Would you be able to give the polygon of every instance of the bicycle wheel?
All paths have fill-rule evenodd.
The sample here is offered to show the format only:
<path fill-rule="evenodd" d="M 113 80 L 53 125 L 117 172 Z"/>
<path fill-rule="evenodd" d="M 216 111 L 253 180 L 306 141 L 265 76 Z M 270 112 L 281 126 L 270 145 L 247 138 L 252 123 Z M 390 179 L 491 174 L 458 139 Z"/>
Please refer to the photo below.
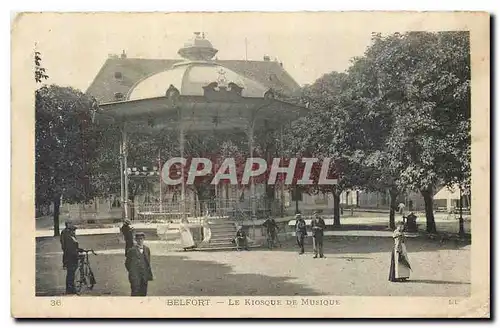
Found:
<path fill-rule="evenodd" d="M 84 270 L 82 266 L 79 266 L 75 274 L 75 290 L 77 294 L 80 294 L 85 285 L 85 275 Z"/>
<path fill-rule="evenodd" d="M 95 284 L 96 284 L 96 280 L 92 270 L 91 269 L 89 264 L 87 264 L 88 270 L 88 289 L 91 290 L 92 290 Z"/>
<path fill-rule="evenodd" d="M 272 240 L 269 235 L 268 233 L 267 238 L 267 245 L 269 249 L 272 249 L 273 247 Z"/>

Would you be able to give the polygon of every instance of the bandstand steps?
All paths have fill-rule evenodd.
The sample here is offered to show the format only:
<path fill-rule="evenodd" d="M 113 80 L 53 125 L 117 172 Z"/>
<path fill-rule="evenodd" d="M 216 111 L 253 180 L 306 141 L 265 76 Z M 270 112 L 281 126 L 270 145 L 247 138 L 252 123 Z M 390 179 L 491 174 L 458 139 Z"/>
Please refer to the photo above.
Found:
<path fill-rule="evenodd" d="M 215 219 L 208 222 L 210 227 L 211 235 L 210 240 L 204 243 L 197 248 L 199 250 L 229 249 L 236 247 L 232 242 L 236 234 L 237 229 L 233 220 L 221 219 Z"/>

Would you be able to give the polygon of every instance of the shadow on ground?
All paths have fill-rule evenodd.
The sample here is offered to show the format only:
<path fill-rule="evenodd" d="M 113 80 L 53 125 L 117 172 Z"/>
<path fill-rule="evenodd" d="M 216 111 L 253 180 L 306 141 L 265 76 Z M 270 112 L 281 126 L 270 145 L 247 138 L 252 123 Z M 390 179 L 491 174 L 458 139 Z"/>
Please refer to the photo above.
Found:
<path fill-rule="evenodd" d="M 404 283 L 431 284 L 437 284 L 456 285 L 470 285 L 470 283 L 469 282 L 449 281 L 440 280 L 420 279 L 414 279 L 406 281 Z"/>
<path fill-rule="evenodd" d="M 364 254 L 384 252 L 390 253 L 394 244 L 393 239 L 389 237 L 353 236 L 324 236 L 324 254 Z M 429 252 L 441 250 L 459 250 L 470 245 L 470 240 L 461 241 L 451 240 L 441 241 L 440 239 L 434 240 L 420 237 L 406 239 L 406 245 L 408 252 Z M 290 236 L 285 240 L 281 240 L 281 247 L 275 248 L 274 250 L 298 252 L 298 248 L 295 237 Z M 313 251 L 312 239 L 309 235 L 305 240 L 305 245 L 306 251 Z M 261 249 L 268 249 L 264 247 Z"/>
<path fill-rule="evenodd" d="M 154 281 L 150 282 L 148 296 L 225 296 L 229 295 L 240 296 L 266 296 L 321 295 L 316 291 L 297 283 L 291 282 L 289 277 L 274 277 L 258 274 L 233 274 L 230 266 L 212 261 L 202 261 L 190 259 L 184 256 L 172 256 L 154 256 L 151 263 L 154 270 Z M 91 264 L 98 282 L 89 295 L 129 296 L 130 289 L 124 264 L 124 255 L 100 255 L 91 258 Z M 61 257 L 56 255 L 37 256 L 36 296 L 55 296 L 64 294 L 65 271 L 61 267 Z"/>

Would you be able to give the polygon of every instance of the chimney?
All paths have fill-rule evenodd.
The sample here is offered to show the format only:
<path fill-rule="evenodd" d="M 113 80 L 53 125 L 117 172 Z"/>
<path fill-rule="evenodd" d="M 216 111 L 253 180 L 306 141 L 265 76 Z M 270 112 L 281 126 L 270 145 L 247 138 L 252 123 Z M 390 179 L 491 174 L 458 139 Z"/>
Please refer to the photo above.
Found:
<path fill-rule="evenodd" d="M 121 56 L 122 59 L 126 59 L 127 57 L 125 50 L 123 50 Z"/>
<path fill-rule="evenodd" d="M 270 61 L 270 57 L 268 55 L 264 55 L 263 58 L 264 61 Z"/>

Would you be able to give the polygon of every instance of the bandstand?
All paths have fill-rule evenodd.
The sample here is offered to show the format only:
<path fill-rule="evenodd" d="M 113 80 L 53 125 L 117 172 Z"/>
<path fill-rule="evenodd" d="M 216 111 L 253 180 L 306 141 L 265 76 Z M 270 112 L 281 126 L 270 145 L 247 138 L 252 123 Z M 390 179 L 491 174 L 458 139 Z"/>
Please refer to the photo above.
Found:
<path fill-rule="evenodd" d="M 239 74 L 217 62 L 214 57 L 218 51 L 212 45 L 202 34 L 196 32 L 194 38 L 177 52 L 184 60 L 175 63 L 172 68 L 143 78 L 134 85 L 123 100 L 103 103 L 94 118 L 98 124 L 110 124 L 121 128 L 121 194 L 124 218 L 130 218 L 128 187 L 130 174 L 136 174 L 128 169 L 127 156 L 127 141 L 130 131 L 149 131 L 168 130 L 176 132 L 180 146 L 179 157 L 189 156 L 184 149 L 186 133 L 194 131 L 198 133 L 212 133 L 233 131 L 237 134 L 243 135 L 247 142 L 249 158 L 254 156 L 255 135 L 273 131 L 284 131 L 292 121 L 308 113 L 304 106 L 293 104 L 284 100 L 282 92 L 265 86 L 247 75 Z M 248 208 L 234 208 L 215 213 L 214 217 L 225 217 L 229 220 L 236 219 L 230 215 L 238 210 L 248 214 L 248 221 L 256 220 L 259 215 L 259 202 L 256 195 L 256 184 L 250 179 Z M 185 218 L 191 215 L 186 208 L 186 187 L 184 182 L 181 183 L 180 209 L 174 209 L 181 217 Z M 159 210 L 153 210 L 150 214 L 160 214 L 175 211 L 166 204 L 162 205 L 161 197 Z M 216 242 L 215 233 L 205 232 L 205 242 Z M 239 202 L 228 201 L 229 207 Z M 212 235 L 211 241 L 207 239 L 207 234 Z"/>

